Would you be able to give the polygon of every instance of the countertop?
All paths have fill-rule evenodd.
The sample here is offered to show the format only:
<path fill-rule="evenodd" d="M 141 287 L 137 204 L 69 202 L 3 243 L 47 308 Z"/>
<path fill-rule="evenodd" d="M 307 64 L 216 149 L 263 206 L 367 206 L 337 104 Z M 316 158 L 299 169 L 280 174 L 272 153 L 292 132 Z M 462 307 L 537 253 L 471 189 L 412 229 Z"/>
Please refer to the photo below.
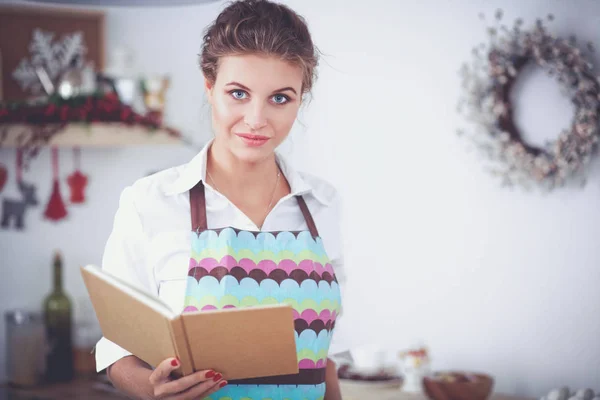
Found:
<path fill-rule="evenodd" d="M 0 386 L 0 400 L 52 400 L 57 399 L 116 400 L 122 400 L 128 398 L 117 392 L 108 382 L 104 374 L 93 378 L 83 379 L 78 379 L 68 383 L 51 385 L 44 385 L 39 387 L 26 389 L 17 389 L 4 385 Z M 398 387 L 390 387 L 352 382 L 341 380 L 341 386 L 344 400 L 428 400 L 426 396 L 422 394 L 405 393 Z M 493 393 L 488 400 L 534 400 L 534 399 L 503 394 Z"/>

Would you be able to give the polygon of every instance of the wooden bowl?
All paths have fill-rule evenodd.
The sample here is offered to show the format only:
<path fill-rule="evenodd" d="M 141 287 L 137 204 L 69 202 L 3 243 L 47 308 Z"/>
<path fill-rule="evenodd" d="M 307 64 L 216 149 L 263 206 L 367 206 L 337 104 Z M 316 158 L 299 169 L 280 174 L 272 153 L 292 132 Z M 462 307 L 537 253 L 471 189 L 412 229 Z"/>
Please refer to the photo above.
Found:
<path fill-rule="evenodd" d="M 457 371 L 437 372 L 434 376 L 425 377 L 423 380 L 423 387 L 428 397 L 432 400 L 486 400 L 490 395 L 492 391 L 494 381 L 492 377 L 486 374 Z"/>

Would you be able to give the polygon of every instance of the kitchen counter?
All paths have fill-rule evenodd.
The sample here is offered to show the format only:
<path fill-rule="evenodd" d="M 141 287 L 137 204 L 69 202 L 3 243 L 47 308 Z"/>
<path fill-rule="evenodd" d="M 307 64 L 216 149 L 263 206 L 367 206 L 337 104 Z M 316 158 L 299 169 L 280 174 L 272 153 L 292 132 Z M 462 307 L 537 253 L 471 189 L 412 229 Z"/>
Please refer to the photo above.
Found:
<path fill-rule="evenodd" d="M 117 392 L 108 382 L 104 374 L 97 377 L 86 379 L 78 379 L 68 383 L 42 386 L 29 389 L 18 389 L 9 387 L 5 385 L 0 386 L 0 400 L 64 400 L 74 399 L 97 400 L 122 400 L 128 398 Z M 426 396 L 420 394 L 404 393 L 397 387 L 389 387 L 350 382 L 342 380 L 341 385 L 344 400 L 428 400 Z M 534 400 L 534 399 L 495 393 L 487 400 Z"/>
<path fill-rule="evenodd" d="M 120 400 L 127 399 L 127 397 L 117 392 L 107 381 L 105 375 L 100 375 L 97 377 L 86 379 L 77 379 L 71 382 L 52 385 L 43 385 L 33 388 L 15 388 L 4 385 L 0 386 L 0 400 L 64 400 L 74 399 L 97 400 Z"/>
<path fill-rule="evenodd" d="M 343 396 L 343 400 L 423 400 L 430 400 L 423 394 L 416 394 L 404 392 L 403 393 L 399 387 L 385 387 L 385 386 L 345 381 L 341 379 L 340 384 Z M 487 400 L 536 400 L 531 398 L 507 395 L 506 394 L 494 393 Z"/>

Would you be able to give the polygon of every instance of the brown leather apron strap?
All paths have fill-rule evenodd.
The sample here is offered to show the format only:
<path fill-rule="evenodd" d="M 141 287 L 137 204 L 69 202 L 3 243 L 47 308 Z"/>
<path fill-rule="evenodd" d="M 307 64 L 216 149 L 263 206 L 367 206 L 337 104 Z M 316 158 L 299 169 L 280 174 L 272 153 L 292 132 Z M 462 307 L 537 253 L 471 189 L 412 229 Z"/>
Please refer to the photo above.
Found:
<path fill-rule="evenodd" d="M 315 222 L 302 195 L 298 195 L 297 198 L 298 203 L 312 237 L 316 239 L 319 235 Z"/>
<path fill-rule="evenodd" d="M 205 199 L 205 189 L 202 181 L 200 181 L 189 191 L 191 215 L 192 230 L 198 232 L 207 230 L 206 202 Z"/>
<path fill-rule="evenodd" d="M 205 188 L 202 181 L 199 181 L 189 192 L 191 216 L 192 230 L 199 232 L 207 230 L 206 202 L 205 197 Z M 300 208 L 309 230 L 314 239 L 320 236 L 313 218 L 304 199 L 301 195 L 296 196 Z"/>
<path fill-rule="evenodd" d="M 267 377 L 234 380 L 228 380 L 228 384 L 247 385 L 317 385 L 325 382 L 326 372 L 326 368 L 320 368 L 316 369 L 301 369 L 298 374 L 273 376 Z"/>

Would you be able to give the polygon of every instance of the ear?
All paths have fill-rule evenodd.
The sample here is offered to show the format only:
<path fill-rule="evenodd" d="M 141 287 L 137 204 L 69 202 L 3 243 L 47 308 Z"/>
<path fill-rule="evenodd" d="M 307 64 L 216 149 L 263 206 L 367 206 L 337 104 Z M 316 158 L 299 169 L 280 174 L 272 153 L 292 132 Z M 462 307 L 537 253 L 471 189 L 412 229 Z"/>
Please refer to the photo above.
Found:
<path fill-rule="evenodd" d="M 213 94 L 213 90 L 214 86 L 213 85 L 208 79 L 204 78 L 204 87 L 208 101 L 212 106 Z"/>

